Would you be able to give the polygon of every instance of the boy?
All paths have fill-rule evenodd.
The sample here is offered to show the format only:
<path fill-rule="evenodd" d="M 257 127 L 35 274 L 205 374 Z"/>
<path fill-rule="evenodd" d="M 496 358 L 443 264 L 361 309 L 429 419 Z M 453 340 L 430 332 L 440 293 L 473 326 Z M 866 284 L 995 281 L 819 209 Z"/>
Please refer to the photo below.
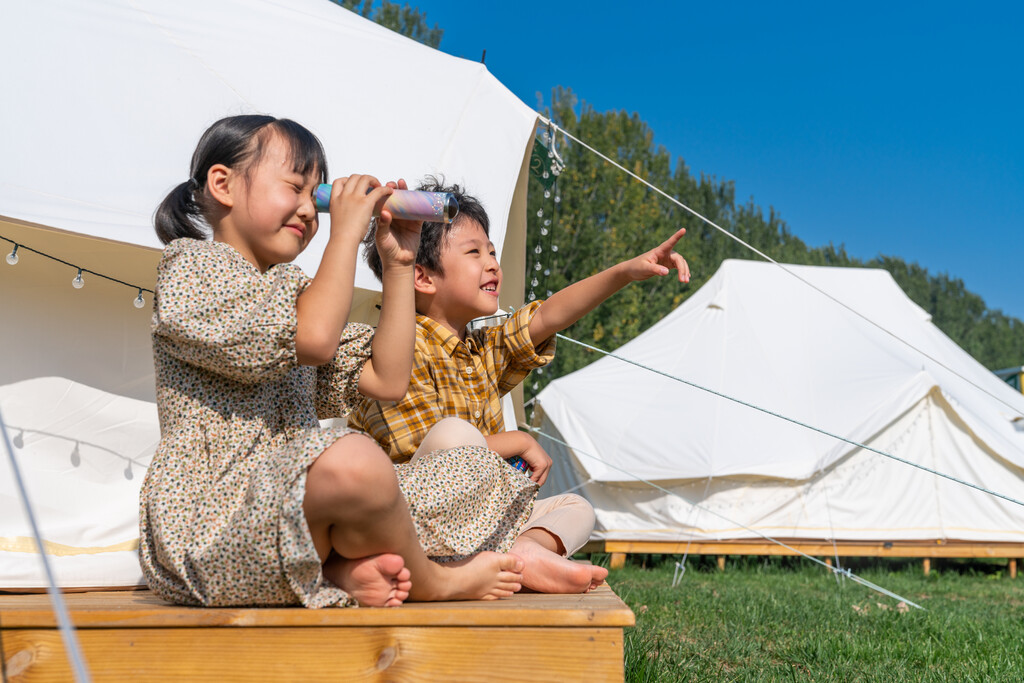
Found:
<path fill-rule="evenodd" d="M 489 234 L 489 220 L 481 204 L 457 186 L 445 187 L 433 179 L 420 190 L 455 193 L 460 213 L 451 225 L 424 222 L 414 276 L 417 317 L 417 332 L 413 373 L 407 395 L 398 402 L 366 400 L 349 416 L 348 426 L 369 433 L 397 463 L 412 459 L 432 428 L 445 418 L 462 418 L 482 433 L 488 447 L 504 458 L 521 457 L 531 469 L 531 479 L 542 486 L 552 461 L 531 435 L 517 431 L 505 432 L 500 399 L 534 369 L 550 362 L 554 353 L 556 335 L 631 281 L 667 274 L 672 266 L 678 270 L 681 283 L 690 280 L 687 264 L 672 248 L 685 231 L 681 230 L 658 248 L 567 287 L 544 302 L 535 301 L 521 309 L 501 325 L 466 333 L 468 322 L 497 312 L 502 275 Z M 535 591 L 555 593 L 584 592 L 600 584 L 608 573 L 604 568 L 575 563 L 567 558 L 586 543 L 595 522 L 592 508 L 581 496 L 567 494 L 537 501 L 534 511 L 510 552 L 524 558 L 523 585 Z M 379 279 L 381 267 L 371 232 L 364 241 L 367 261 Z"/>

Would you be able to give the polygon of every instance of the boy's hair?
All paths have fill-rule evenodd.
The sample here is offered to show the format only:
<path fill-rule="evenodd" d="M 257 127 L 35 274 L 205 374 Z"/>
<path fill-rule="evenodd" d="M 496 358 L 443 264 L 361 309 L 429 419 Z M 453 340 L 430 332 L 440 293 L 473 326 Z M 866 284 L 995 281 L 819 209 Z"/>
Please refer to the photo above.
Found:
<path fill-rule="evenodd" d="M 416 264 L 442 275 L 441 256 L 444 244 L 454 227 L 464 220 L 471 219 L 477 222 L 489 236 L 489 219 L 481 203 L 474 197 L 468 194 L 457 184 L 445 186 L 443 177 L 427 176 L 416 189 L 424 191 L 452 193 L 458 202 L 459 210 L 455 220 L 451 223 L 423 222 Z M 363 241 L 365 260 L 378 279 L 382 279 L 382 266 L 375 242 L 376 221 L 373 222 Z"/>
<path fill-rule="evenodd" d="M 320 141 L 308 130 L 296 122 L 265 115 L 240 115 L 223 118 L 211 125 L 203 134 L 192 157 L 189 180 L 176 186 L 166 197 L 154 213 L 154 224 L 157 235 L 164 244 L 181 237 L 205 239 L 209 200 L 205 192 L 208 172 L 212 166 L 219 164 L 241 171 L 246 179 L 261 159 L 266 144 L 276 132 L 290 145 L 294 171 L 303 176 L 317 173 L 322 183 L 328 180 L 326 156 Z"/>

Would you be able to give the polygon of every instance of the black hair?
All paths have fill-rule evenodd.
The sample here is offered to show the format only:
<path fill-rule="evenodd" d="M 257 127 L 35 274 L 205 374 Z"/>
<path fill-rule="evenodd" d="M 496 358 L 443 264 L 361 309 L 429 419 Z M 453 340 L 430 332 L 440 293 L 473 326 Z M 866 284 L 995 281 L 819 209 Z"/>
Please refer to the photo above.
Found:
<path fill-rule="evenodd" d="M 328 180 L 326 156 L 321 143 L 310 131 L 294 121 L 265 115 L 240 115 L 222 118 L 210 126 L 203 134 L 192 157 L 189 180 L 175 187 L 160 204 L 154 215 L 154 224 L 157 235 L 164 244 L 181 237 L 207 239 L 206 212 L 209 205 L 205 192 L 208 171 L 218 163 L 242 171 L 246 178 L 260 160 L 271 132 L 279 134 L 290 145 L 294 171 L 304 176 L 318 174 L 322 183 Z"/>
<path fill-rule="evenodd" d="M 454 228 L 463 221 L 469 219 L 476 221 L 489 237 L 489 220 L 483 205 L 474 197 L 466 193 L 464 189 L 457 184 L 445 185 L 443 177 L 427 176 L 416 189 L 421 191 L 450 193 L 454 195 L 459 207 L 458 213 L 453 223 L 423 222 L 416 264 L 442 275 L 441 254 L 444 243 Z M 382 279 L 382 263 L 375 244 L 376 221 L 374 221 L 363 240 L 365 260 L 378 279 Z"/>

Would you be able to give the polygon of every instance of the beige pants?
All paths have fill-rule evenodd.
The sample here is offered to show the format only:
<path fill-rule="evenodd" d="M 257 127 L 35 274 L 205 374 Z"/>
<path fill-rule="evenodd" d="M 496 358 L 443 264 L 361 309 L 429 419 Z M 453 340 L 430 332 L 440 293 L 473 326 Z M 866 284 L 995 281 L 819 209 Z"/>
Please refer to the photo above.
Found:
<path fill-rule="evenodd" d="M 588 541 L 595 524 L 595 513 L 588 501 L 576 494 L 563 494 L 536 500 L 533 511 L 521 533 L 535 528 L 547 531 L 560 542 L 564 550 L 562 555 L 571 556 Z M 425 454 L 437 450 L 469 445 L 487 447 L 486 439 L 480 431 L 470 423 L 458 418 L 444 418 L 432 427 L 412 457 L 413 461 Z"/>

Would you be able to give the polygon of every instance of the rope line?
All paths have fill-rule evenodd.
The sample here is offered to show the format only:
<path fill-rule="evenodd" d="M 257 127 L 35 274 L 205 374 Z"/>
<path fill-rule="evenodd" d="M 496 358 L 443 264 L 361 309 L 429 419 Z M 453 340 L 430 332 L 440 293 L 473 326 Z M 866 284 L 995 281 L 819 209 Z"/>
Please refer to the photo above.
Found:
<path fill-rule="evenodd" d="M 845 437 L 811 425 L 718 391 L 626 358 L 556 332 L 557 337 L 591 350 L 684 384 L 804 428 L 838 440 L 848 444 L 880 455 L 954 482 L 997 497 L 1024 507 L 1024 502 L 1012 497 L 986 488 L 919 464 Z"/>
<path fill-rule="evenodd" d="M 571 449 L 574 454 L 581 454 L 600 462 L 606 466 L 619 471 L 638 481 L 705 512 L 712 514 L 729 523 L 740 527 L 768 541 L 788 550 L 793 553 L 818 564 L 835 574 L 839 574 L 889 597 L 901 601 L 918 609 L 926 609 L 899 595 L 854 574 L 848 569 L 837 567 L 831 567 L 823 561 L 799 550 L 762 532 L 740 523 L 695 502 L 690 502 L 678 494 L 655 483 L 638 476 L 599 457 L 573 447 L 566 442 L 548 434 L 535 427 L 520 424 L 520 428 L 527 430 Z"/>
<path fill-rule="evenodd" d="M 74 627 L 71 621 L 61 592 L 56 583 L 48 558 L 43 541 L 17 461 L 2 413 L 0 413 L 0 429 L 9 458 L 14 477 L 38 550 L 47 580 L 47 588 L 57 619 L 59 628 L 76 681 L 80 683 L 89 683 L 91 678 L 85 665 Z"/>
<path fill-rule="evenodd" d="M 1024 412 L 991 393 L 973 381 L 963 376 L 939 360 L 888 330 L 827 292 L 826 292 L 777 261 L 677 199 L 565 130 L 543 115 L 538 113 L 540 119 L 580 145 L 697 218 L 784 271 L 791 276 L 902 344 L 911 349 L 1010 409 L 1015 415 L 1024 416 Z"/>

